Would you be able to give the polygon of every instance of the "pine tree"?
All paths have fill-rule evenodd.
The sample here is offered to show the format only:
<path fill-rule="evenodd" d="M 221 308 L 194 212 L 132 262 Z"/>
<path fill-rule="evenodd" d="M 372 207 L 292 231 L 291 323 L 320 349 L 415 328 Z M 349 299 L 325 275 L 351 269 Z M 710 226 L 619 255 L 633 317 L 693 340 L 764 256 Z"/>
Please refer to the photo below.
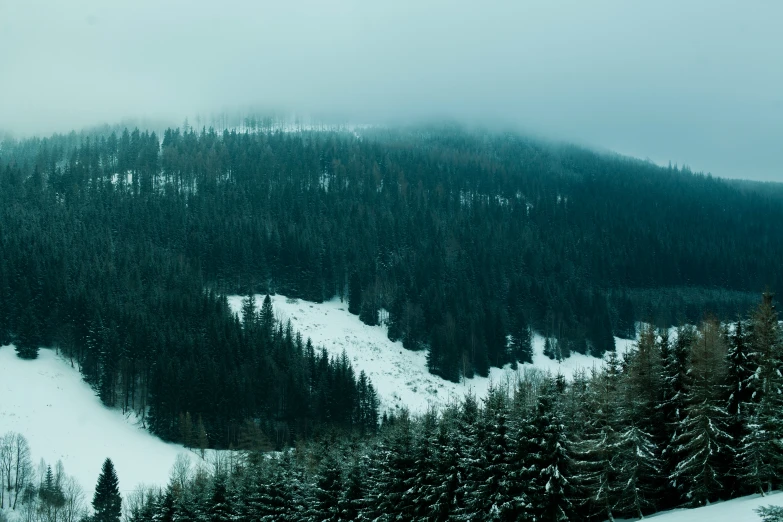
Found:
<path fill-rule="evenodd" d="M 349 303 L 348 310 L 350 314 L 358 315 L 362 309 L 362 291 L 361 284 L 358 272 L 354 271 L 350 276 L 349 287 Z"/>
<path fill-rule="evenodd" d="M 680 461 L 675 449 L 675 441 L 681 432 L 682 424 L 686 416 L 686 394 L 688 363 L 688 358 L 691 346 L 695 341 L 696 336 L 695 331 L 691 326 L 678 327 L 675 343 L 670 343 L 667 330 L 662 330 L 660 343 L 663 366 L 662 371 L 662 394 L 659 409 L 665 435 L 662 445 L 661 460 L 662 476 L 666 478 L 666 483 L 672 494 L 663 496 L 662 502 L 664 507 L 673 507 L 680 503 L 679 494 L 671 485 L 669 477 L 671 477 Z"/>
<path fill-rule="evenodd" d="M 622 380 L 621 399 L 617 412 L 619 425 L 625 428 L 618 433 L 616 442 L 612 449 L 616 456 L 614 467 L 616 471 L 616 490 L 619 494 L 616 506 L 618 513 L 641 517 L 655 508 L 659 495 L 661 466 L 657 441 L 664 439 L 658 407 L 660 401 L 662 382 L 662 365 L 659 348 L 656 344 L 655 329 L 648 324 L 643 329 L 633 350 L 626 354 L 626 370 Z"/>
<path fill-rule="evenodd" d="M 516 520 L 520 521 L 533 520 L 533 510 L 526 492 L 514 475 L 512 443 L 509 436 L 507 395 L 504 389 L 491 389 L 486 400 L 481 422 L 484 424 L 482 441 L 477 441 L 480 450 L 481 462 L 475 477 L 476 485 L 472 500 L 474 514 L 484 514 L 486 520 Z"/>
<path fill-rule="evenodd" d="M 366 507 L 366 471 L 367 465 L 362 458 L 357 458 L 350 466 L 342 492 L 339 505 L 340 511 L 340 515 L 343 520 L 359 520 Z"/>
<path fill-rule="evenodd" d="M 647 513 L 654 511 L 658 495 L 658 491 L 655 485 L 656 479 L 660 473 L 660 463 L 657 453 L 657 447 L 653 442 L 650 434 L 643 431 L 635 425 L 631 425 L 618 434 L 616 443 L 610 447 L 615 456 L 614 467 L 616 471 L 614 490 L 618 496 L 615 508 L 618 514 L 642 518 Z"/>
<path fill-rule="evenodd" d="M 604 517 L 611 522 L 618 492 L 614 490 L 616 471 L 614 467 L 616 462 L 612 449 L 616 444 L 617 438 L 616 415 L 613 414 L 619 379 L 618 361 L 616 354 L 612 353 L 603 372 L 593 375 L 589 383 L 586 399 L 582 405 L 586 412 L 584 423 L 578 433 L 574 432 L 569 435 L 574 473 L 572 480 L 575 491 L 575 501 L 584 517 Z"/>
<path fill-rule="evenodd" d="M 310 511 L 310 515 L 313 520 L 324 521 L 336 521 L 340 519 L 340 496 L 343 486 L 341 466 L 335 456 L 330 451 L 323 460 L 317 474 L 316 482 L 314 490 L 314 502 Z"/>
<path fill-rule="evenodd" d="M 267 294 L 264 299 L 259 315 L 259 322 L 261 330 L 263 333 L 264 337 L 267 341 L 271 340 L 274 327 L 274 312 L 270 295 Z"/>
<path fill-rule="evenodd" d="M 532 439 L 534 458 L 531 464 L 538 473 L 530 495 L 530 503 L 535 520 L 566 521 L 571 519 L 573 507 L 571 500 L 573 496 L 573 486 L 570 481 L 569 458 L 567 454 L 567 441 L 561 407 L 559 403 L 555 383 L 550 381 L 543 384 L 537 404 L 533 421 Z"/>
<path fill-rule="evenodd" d="M 255 329 L 257 318 L 255 299 L 252 294 L 248 294 L 242 299 L 241 310 L 241 314 L 245 331 L 249 333 L 254 331 Z"/>
<path fill-rule="evenodd" d="M 729 337 L 729 345 L 727 359 L 727 390 L 726 409 L 729 416 L 729 422 L 727 432 L 731 438 L 730 443 L 732 454 L 736 456 L 740 451 L 742 441 L 747 434 L 747 426 L 750 401 L 751 401 L 750 382 L 754 374 L 749 357 L 745 328 L 742 320 L 738 320 L 735 325 L 734 330 Z M 736 459 L 732 459 L 731 465 L 726 477 L 726 488 L 731 494 L 744 492 L 742 481 L 738 480 L 739 472 Z"/>
<path fill-rule="evenodd" d="M 717 499 L 723 486 L 725 468 L 723 464 L 732 460 L 729 444 L 731 439 L 726 430 L 729 418 L 726 411 L 723 390 L 726 374 L 726 347 L 717 321 L 704 321 L 690 352 L 686 401 L 686 417 L 682 422 L 673 444 L 678 463 L 672 472 L 671 481 L 692 507 L 701 506 Z"/>
<path fill-rule="evenodd" d="M 117 522 L 120 520 L 122 499 L 119 491 L 119 484 L 115 469 L 111 459 L 107 458 L 104 463 L 98 479 L 92 504 L 95 513 L 93 517 L 93 522 Z"/>
<path fill-rule="evenodd" d="M 228 522 L 234 520 L 232 507 L 227 497 L 226 485 L 223 479 L 218 477 L 215 481 L 211 498 L 209 502 L 208 517 L 209 522 Z"/>
<path fill-rule="evenodd" d="M 769 491 L 777 484 L 783 458 L 783 449 L 780 442 L 783 437 L 783 375 L 780 370 L 783 365 L 783 346 L 775 307 L 772 302 L 772 294 L 764 293 L 762 302 L 754 313 L 752 320 L 752 349 L 750 358 L 756 369 L 748 385 L 751 399 L 748 410 L 747 432 L 741 443 L 738 456 L 739 478 L 753 490 L 764 494 L 765 490 Z"/>

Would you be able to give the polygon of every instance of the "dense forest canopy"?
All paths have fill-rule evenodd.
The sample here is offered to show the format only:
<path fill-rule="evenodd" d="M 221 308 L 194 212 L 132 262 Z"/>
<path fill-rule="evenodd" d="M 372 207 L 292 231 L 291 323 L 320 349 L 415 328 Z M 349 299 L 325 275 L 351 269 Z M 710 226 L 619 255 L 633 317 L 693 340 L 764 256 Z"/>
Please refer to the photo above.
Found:
<path fill-rule="evenodd" d="M 139 488 L 127 498 L 128 521 L 143 522 L 161 520 L 285 520 L 305 522 L 354 520 L 599 521 L 640 518 L 657 511 L 677 507 L 697 507 L 743 495 L 765 493 L 781 486 L 783 403 L 781 372 L 783 340 L 772 296 L 767 293 L 747 318 L 728 326 L 712 320 L 674 330 L 643 326 L 637 343 L 621 357 L 612 352 L 603 367 L 576 373 L 570 381 L 534 370 L 525 372 L 509 387 L 494 387 L 481 402 L 471 395 L 447 407 L 415 417 L 404 412 L 386 421 L 376 436 L 361 440 L 328 436 L 276 454 L 244 453 L 231 459 L 215 456 L 209 469 L 176 467 L 166 488 Z"/>
<path fill-rule="evenodd" d="M 777 268 L 783 256 L 783 201 L 775 190 L 756 190 L 675 167 L 662 168 L 649 163 L 563 145 L 544 144 L 517 135 L 469 131 L 458 127 L 364 128 L 357 132 L 329 131 L 272 132 L 256 127 L 242 130 L 168 129 L 162 134 L 132 130 L 2 142 L 0 156 L 0 336 L 28 353 L 37 345 L 58 345 L 79 367 L 107 404 L 149 408 L 151 429 L 166 438 L 184 440 L 188 417 L 195 431 L 200 420 L 211 435 L 210 444 L 238 444 L 244 433 L 257 431 L 279 446 L 322 424 L 374 430 L 367 413 L 377 410 L 372 387 L 355 376 L 347 361 L 331 360 L 284 325 L 259 319 L 241 323 L 227 310 L 224 294 L 275 293 L 316 301 L 341 296 L 366 324 L 377 324 L 382 308 L 390 336 L 410 349 L 427 349 L 430 371 L 452 380 L 487 373 L 490 366 L 531 359 L 531 331 L 547 336 L 547 354 L 564 358 L 572 351 L 600 355 L 614 348 L 613 335 L 634 336 L 639 319 L 662 326 L 697 321 L 707 313 L 731 320 L 765 288 L 780 293 L 783 281 Z"/>

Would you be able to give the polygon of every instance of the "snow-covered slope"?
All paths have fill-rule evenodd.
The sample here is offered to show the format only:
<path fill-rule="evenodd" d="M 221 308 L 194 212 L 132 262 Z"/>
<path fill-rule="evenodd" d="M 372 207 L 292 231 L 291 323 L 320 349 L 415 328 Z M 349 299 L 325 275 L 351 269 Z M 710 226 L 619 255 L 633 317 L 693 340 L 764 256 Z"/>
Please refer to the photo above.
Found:
<path fill-rule="evenodd" d="M 42 349 L 37 360 L 27 361 L 18 358 L 13 346 L 2 346 L 0 350 L 0 434 L 11 431 L 23 434 L 29 442 L 34 466 L 43 458 L 53 467 L 59 459 L 64 463 L 66 473 L 75 477 L 91 498 L 104 459 L 110 457 L 114 462 L 120 482 L 120 487 L 125 495 L 141 483 L 164 486 L 168 481 L 170 470 L 178 454 L 188 452 L 183 446 L 165 443 L 125 418 L 120 411 L 104 407 L 89 386 L 83 382 L 78 371 L 60 358 L 52 350 Z"/>
<path fill-rule="evenodd" d="M 658 513 L 648 517 L 656 522 L 750 522 L 761 521 L 760 517 L 754 511 L 757 507 L 772 505 L 783 505 L 783 492 L 775 492 L 764 497 L 757 495 L 747 496 L 694 509 L 679 509 Z"/>
<path fill-rule="evenodd" d="M 430 406 L 441 406 L 451 401 L 460 399 L 469 391 L 480 397 L 485 396 L 491 383 L 513 383 L 517 377 L 516 372 L 507 367 L 503 369 L 493 368 L 488 378 L 478 377 L 459 383 L 450 382 L 428 373 L 426 363 L 426 353 L 422 351 L 415 352 L 405 349 L 400 342 L 392 342 L 388 339 L 386 326 L 368 326 L 347 311 L 347 304 L 336 298 L 323 303 L 318 303 L 289 299 L 281 295 L 271 296 L 276 316 L 284 321 L 290 320 L 295 330 L 299 331 L 305 339 L 310 338 L 316 347 L 325 347 L 331 356 L 339 356 L 345 351 L 356 372 L 363 371 L 368 375 L 379 394 L 384 409 L 392 409 L 406 407 L 413 412 L 423 412 Z M 576 369 L 593 367 L 602 363 L 599 359 L 577 354 L 560 363 L 543 355 L 544 339 L 536 334 L 533 341 L 534 347 L 533 364 L 520 365 L 518 372 L 536 368 L 570 377 Z M 231 308 L 235 313 L 240 314 L 242 296 L 230 296 L 228 300 Z M 625 351 L 632 341 L 616 339 L 618 351 Z M 256 303 L 260 308 L 264 296 L 256 295 Z"/>

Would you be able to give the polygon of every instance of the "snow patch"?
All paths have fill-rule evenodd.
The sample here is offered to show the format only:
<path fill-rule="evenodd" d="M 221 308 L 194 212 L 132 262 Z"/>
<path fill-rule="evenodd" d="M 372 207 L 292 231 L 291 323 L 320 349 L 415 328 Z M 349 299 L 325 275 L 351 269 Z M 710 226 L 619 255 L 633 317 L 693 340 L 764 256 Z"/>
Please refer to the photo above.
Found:
<path fill-rule="evenodd" d="M 555 374 L 561 373 L 569 380 L 578 369 L 589 370 L 602 364 L 601 360 L 590 356 L 575 354 L 560 363 L 543 355 L 544 338 L 538 335 L 533 338 L 534 355 L 532 364 L 523 364 L 515 371 L 508 365 L 504 368 L 491 368 L 489 377 L 476 377 L 455 383 L 431 374 L 427 371 L 426 351 L 413 351 L 405 349 L 400 342 L 393 342 L 388 339 L 386 326 L 368 326 L 347 311 L 348 304 L 337 298 L 321 303 L 315 303 L 276 295 L 271 297 L 276 317 L 284 322 L 290 320 L 294 329 L 305 339 L 310 338 L 317 349 L 325 348 L 331 357 L 339 357 L 344 350 L 356 373 L 364 371 L 370 379 L 380 398 L 382 411 L 394 411 L 406 407 L 413 413 L 422 413 L 431 407 L 439 407 L 462 399 L 470 391 L 479 399 L 485 397 L 492 384 L 514 384 L 522 372 L 534 368 Z M 243 296 L 227 296 L 232 311 L 239 315 Z M 616 339 L 617 351 L 622 354 L 634 341 Z M 261 308 L 264 295 L 255 295 L 256 307 Z"/>
<path fill-rule="evenodd" d="M 0 435 L 10 431 L 21 433 L 29 441 L 34 468 L 42 458 L 53 467 L 61 459 L 67 474 L 75 477 L 90 500 L 103 462 L 108 456 L 114 462 L 123 495 L 127 495 L 141 483 L 165 487 L 177 455 L 188 454 L 194 463 L 199 458 L 180 445 L 165 443 L 134 423 L 135 418 L 126 418 L 120 411 L 103 406 L 93 391 L 82 379 L 80 373 L 52 350 L 41 349 L 37 360 L 27 361 L 18 358 L 13 346 L 2 346 L 0 350 Z"/>
<path fill-rule="evenodd" d="M 783 494 L 779 492 L 774 492 L 764 497 L 757 495 L 752 495 L 721 502 L 717 502 L 710 505 L 692 509 L 679 509 L 657 513 L 648 517 L 656 522 L 746 522 L 761 521 L 760 517 L 753 511 L 758 507 L 770 505 L 783 505 Z M 620 522 L 624 519 L 615 519 Z"/>

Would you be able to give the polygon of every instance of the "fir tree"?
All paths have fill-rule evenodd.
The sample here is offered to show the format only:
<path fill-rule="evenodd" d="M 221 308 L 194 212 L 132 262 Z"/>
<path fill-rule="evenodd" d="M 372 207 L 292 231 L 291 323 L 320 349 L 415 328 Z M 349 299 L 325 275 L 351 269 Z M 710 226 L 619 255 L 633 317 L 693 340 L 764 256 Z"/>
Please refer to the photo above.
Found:
<path fill-rule="evenodd" d="M 211 498 L 209 502 L 208 517 L 209 522 L 228 522 L 234 520 L 233 511 L 227 496 L 226 484 L 222 478 L 218 477 L 215 481 Z"/>
<path fill-rule="evenodd" d="M 686 417 L 682 422 L 673 444 L 678 463 L 672 472 L 671 479 L 674 486 L 680 490 L 683 496 L 692 507 L 701 506 L 717 499 L 721 493 L 725 469 L 724 463 L 732 461 L 729 444 L 731 439 L 726 430 L 729 417 L 725 409 L 724 393 L 722 389 L 726 374 L 726 347 L 720 331 L 720 325 L 715 321 L 706 321 L 702 325 L 690 352 L 688 378 L 686 393 Z"/>
<path fill-rule="evenodd" d="M 728 342 L 726 389 L 728 396 L 726 400 L 726 410 L 729 417 L 727 432 L 731 439 L 730 443 L 732 454 L 736 456 L 740 451 L 742 441 L 747 434 L 747 426 L 750 402 L 751 402 L 750 383 L 754 373 L 749 356 L 745 328 L 741 319 L 735 323 L 734 330 L 730 335 Z M 734 457 L 726 477 L 726 487 L 730 493 L 739 493 L 745 490 L 742 483 L 738 478 L 739 472 Z"/>
<path fill-rule="evenodd" d="M 362 309 L 362 290 L 361 283 L 358 272 L 354 271 L 350 276 L 349 285 L 349 303 L 348 310 L 351 314 L 358 315 Z"/>
<path fill-rule="evenodd" d="M 567 453 L 567 441 L 561 408 L 554 383 L 546 382 L 542 387 L 533 421 L 534 426 L 533 439 L 535 460 L 531 463 L 539 474 L 530 497 L 530 502 L 535 519 L 557 522 L 570 520 L 573 508 L 571 501 L 573 497 L 572 485 L 570 481 L 569 460 Z"/>
<path fill-rule="evenodd" d="M 248 294 L 242 299 L 241 310 L 241 315 L 245 331 L 249 333 L 254 331 L 256 325 L 257 317 L 255 299 L 252 294 Z"/>
<path fill-rule="evenodd" d="M 274 311 L 270 296 L 268 293 L 264 299 L 259 314 L 259 324 L 265 340 L 271 340 L 274 327 Z"/>
<path fill-rule="evenodd" d="M 93 522 L 116 522 L 120 521 L 122 500 L 119 490 L 119 482 L 111 459 L 107 458 L 104 463 L 98 479 L 92 503 L 94 511 Z"/>
<path fill-rule="evenodd" d="M 330 451 L 323 460 L 317 475 L 314 491 L 314 501 L 310 514 L 313 520 L 324 521 L 335 521 L 340 520 L 341 509 L 340 508 L 340 497 L 343 486 L 342 471 L 340 464 L 333 454 Z"/>
<path fill-rule="evenodd" d="M 772 302 L 772 295 L 766 292 L 752 319 L 752 350 L 750 358 L 757 368 L 748 384 L 751 395 L 746 433 L 739 448 L 738 461 L 740 479 L 753 490 L 762 493 L 771 490 L 777 483 L 783 457 L 783 449 L 780 441 L 783 436 L 783 403 L 782 346 L 776 310 Z"/>

